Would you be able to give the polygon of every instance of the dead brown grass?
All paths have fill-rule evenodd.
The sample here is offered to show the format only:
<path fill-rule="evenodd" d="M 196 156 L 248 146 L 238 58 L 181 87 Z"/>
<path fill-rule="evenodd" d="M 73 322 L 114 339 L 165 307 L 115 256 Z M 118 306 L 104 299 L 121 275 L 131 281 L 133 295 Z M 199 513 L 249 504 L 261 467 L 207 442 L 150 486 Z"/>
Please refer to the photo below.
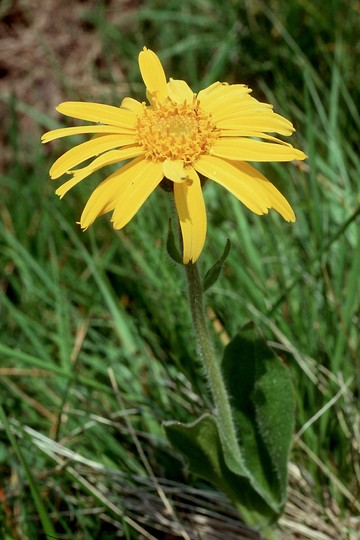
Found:
<path fill-rule="evenodd" d="M 108 85 L 101 78 L 101 69 L 104 64 L 106 52 L 94 26 L 87 21 L 86 14 L 94 11 L 94 2 L 90 0 L 77 1 L 65 4 L 56 0 L 17 0 L 2 3 L 0 9 L 0 98 L 0 144 L 5 151 L 0 154 L 0 171 L 11 157 L 7 142 L 6 132 L 9 128 L 9 97 L 14 96 L 17 101 L 48 115 L 55 114 L 55 106 L 67 99 L 91 99 L 95 101 L 108 92 Z M 137 8 L 138 3 L 133 1 L 119 0 L 106 3 L 110 20 L 114 19 L 119 28 L 121 21 L 120 14 Z M 33 132 L 34 122 L 30 115 L 20 114 L 20 132 L 25 139 Z M 120 87 L 126 84 L 122 66 L 115 62 L 110 66 L 114 78 Z"/>

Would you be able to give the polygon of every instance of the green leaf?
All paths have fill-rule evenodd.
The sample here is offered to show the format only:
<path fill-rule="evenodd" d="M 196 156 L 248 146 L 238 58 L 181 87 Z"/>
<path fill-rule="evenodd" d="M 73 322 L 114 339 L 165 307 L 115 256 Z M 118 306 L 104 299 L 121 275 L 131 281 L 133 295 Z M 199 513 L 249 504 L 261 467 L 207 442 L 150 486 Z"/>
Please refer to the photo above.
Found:
<path fill-rule="evenodd" d="M 183 259 L 180 252 L 177 247 L 175 240 L 175 237 L 172 228 L 171 219 L 169 219 L 169 224 L 167 240 L 166 247 L 167 247 L 167 251 L 171 259 L 175 262 L 179 264 L 183 264 Z"/>
<path fill-rule="evenodd" d="M 214 285 L 217 280 L 218 279 L 225 261 L 228 256 L 230 251 L 231 243 L 229 239 L 227 239 L 223 254 L 206 273 L 204 277 L 203 284 L 203 290 L 205 291 L 209 289 L 213 285 Z"/>
<path fill-rule="evenodd" d="M 287 368 L 269 347 L 253 325 L 249 325 L 235 336 L 225 349 L 222 367 L 226 385 L 231 398 L 231 404 L 234 416 L 234 421 L 238 431 L 240 448 L 246 467 L 251 471 L 253 487 L 280 513 L 285 502 L 287 483 L 287 466 L 294 427 L 294 411 L 295 405 L 291 379 Z"/>
<path fill-rule="evenodd" d="M 234 473 L 230 470 L 224 458 L 226 451 L 223 446 L 215 418 L 209 414 L 205 414 L 192 424 L 185 424 L 178 422 L 165 422 L 164 427 L 167 435 L 172 445 L 186 457 L 189 463 L 190 470 L 197 475 L 207 480 L 227 495 L 232 500 L 247 523 L 254 526 L 263 527 L 272 522 L 276 519 L 276 513 L 266 503 L 263 499 L 252 487 L 248 477 Z"/>
<path fill-rule="evenodd" d="M 287 466 L 291 441 L 294 427 L 294 399 L 290 376 L 286 367 L 268 346 L 262 337 L 251 325 L 247 325 L 225 348 L 222 367 L 225 382 L 229 395 L 235 426 L 237 430 L 239 447 L 242 463 L 233 460 L 219 429 L 216 418 L 208 414 L 189 424 L 167 422 L 164 427 L 171 443 L 187 458 L 192 472 L 207 480 L 230 497 L 246 522 L 250 525 L 262 528 L 275 522 L 281 514 L 286 499 L 287 479 Z"/>

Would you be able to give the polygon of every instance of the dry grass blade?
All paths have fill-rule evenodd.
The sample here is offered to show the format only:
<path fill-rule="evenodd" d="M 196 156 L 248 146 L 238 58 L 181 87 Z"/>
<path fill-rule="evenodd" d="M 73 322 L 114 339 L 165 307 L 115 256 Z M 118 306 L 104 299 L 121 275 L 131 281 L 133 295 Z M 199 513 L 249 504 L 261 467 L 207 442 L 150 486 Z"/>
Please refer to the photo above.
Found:
<path fill-rule="evenodd" d="M 153 481 L 155 489 L 164 505 L 166 511 L 174 521 L 178 523 L 180 529 L 179 533 L 183 538 L 185 540 L 190 540 L 190 539 L 186 531 L 182 526 L 176 514 L 173 509 L 171 504 L 160 485 L 159 485 L 140 443 L 135 431 L 128 417 L 125 415 L 125 421 L 134 442 L 140 458 L 145 467 L 150 479 Z M 115 396 L 122 410 L 125 408 L 121 397 L 120 392 L 115 376 L 114 371 L 109 367 L 108 373 Z"/>
<path fill-rule="evenodd" d="M 156 534 L 166 534 L 173 538 L 184 538 L 184 531 L 190 540 L 219 540 L 225 538 L 229 540 L 260 540 L 260 535 L 241 522 L 240 517 L 224 496 L 210 490 L 198 489 L 162 478 L 136 475 L 127 475 L 117 470 L 110 469 L 95 461 L 90 460 L 28 427 L 23 430 L 31 439 L 33 444 L 57 464 L 56 471 L 66 471 L 76 483 L 94 498 L 94 512 L 98 511 L 104 521 L 111 519 L 111 514 L 115 514 L 137 530 L 142 529 L 151 536 L 146 536 L 142 533 L 144 538 L 157 538 Z M 342 518 L 334 501 L 330 502 L 328 507 L 325 511 L 316 500 L 309 484 L 305 481 L 296 465 L 290 464 L 289 470 L 290 482 L 289 495 L 284 514 L 279 523 L 281 540 L 331 540 L 343 538 L 350 540 L 356 540 L 357 536 L 344 536 L 346 530 L 355 530 L 356 520 Z M 46 475 L 50 486 L 54 484 L 54 470 L 50 470 Z M 23 436 L 18 423 L 13 420 L 12 427 L 19 437 Z M 163 493 L 172 509 L 170 513 L 159 495 L 159 490 Z M 103 504 L 102 509 L 95 511 L 95 505 Z M 121 528 L 121 520 L 116 525 Z M 182 528 L 180 533 L 179 522 Z"/>

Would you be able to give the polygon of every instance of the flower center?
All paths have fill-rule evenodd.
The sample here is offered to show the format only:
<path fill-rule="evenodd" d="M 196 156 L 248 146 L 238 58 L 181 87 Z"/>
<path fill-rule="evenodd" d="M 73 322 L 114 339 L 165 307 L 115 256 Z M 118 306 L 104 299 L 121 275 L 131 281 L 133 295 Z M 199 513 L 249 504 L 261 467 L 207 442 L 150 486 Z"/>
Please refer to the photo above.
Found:
<path fill-rule="evenodd" d="M 167 159 L 180 160 L 189 165 L 195 162 L 201 154 L 208 153 L 214 141 L 219 137 L 220 133 L 212 121 L 211 116 L 203 111 L 195 98 L 193 104 L 177 104 L 168 98 L 166 101 L 154 104 L 149 107 L 144 106 L 144 112 L 137 120 L 138 143 L 144 150 L 146 158 L 155 161 L 163 161 Z"/>

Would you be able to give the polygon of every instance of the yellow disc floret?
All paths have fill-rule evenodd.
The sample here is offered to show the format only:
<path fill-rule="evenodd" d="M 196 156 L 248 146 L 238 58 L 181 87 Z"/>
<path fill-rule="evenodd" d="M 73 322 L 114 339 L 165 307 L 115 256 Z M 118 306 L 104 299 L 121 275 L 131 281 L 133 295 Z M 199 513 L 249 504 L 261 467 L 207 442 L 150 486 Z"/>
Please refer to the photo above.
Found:
<path fill-rule="evenodd" d="M 198 102 L 194 96 L 194 102 L 190 104 L 186 102 L 180 104 L 173 102 L 170 98 L 160 103 L 154 103 L 149 107 L 144 106 L 143 114 L 138 116 L 136 127 L 139 145 L 144 149 L 144 153 L 147 159 L 157 162 L 165 161 L 166 159 L 177 160 L 182 160 L 184 164 L 193 164 L 200 155 L 208 153 L 214 141 L 221 135 L 212 121 L 210 114 L 204 112 L 200 107 Z"/>

